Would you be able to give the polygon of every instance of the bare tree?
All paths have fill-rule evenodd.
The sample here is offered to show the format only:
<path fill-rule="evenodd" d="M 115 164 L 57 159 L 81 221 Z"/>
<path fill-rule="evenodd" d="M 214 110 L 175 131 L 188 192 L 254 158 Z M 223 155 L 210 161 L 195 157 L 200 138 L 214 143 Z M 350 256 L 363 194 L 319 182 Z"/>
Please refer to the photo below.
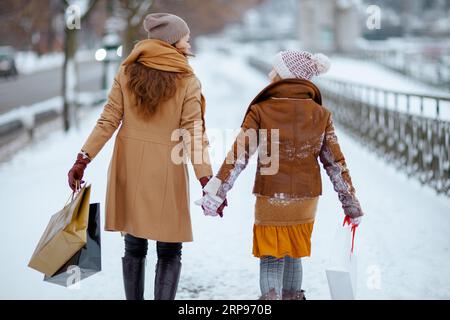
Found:
<path fill-rule="evenodd" d="M 238 21 L 249 7 L 262 3 L 262 0 L 210 0 L 206 1 L 202 0 L 119 0 L 119 6 L 115 6 L 114 10 L 116 14 L 124 19 L 125 23 L 125 27 L 123 37 L 123 54 L 126 56 L 133 48 L 135 41 L 144 36 L 142 25 L 143 20 L 148 13 L 157 12 L 165 12 L 178 15 L 187 20 L 188 23 L 194 36 L 218 31 L 228 23 Z"/>
<path fill-rule="evenodd" d="M 77 35 L 78 31 L 81 27 L 81 23 L 89 17 L 98 1 L 99 0 L 85 0 L 84 7 L 71 7 L 82 3 L 79 1 L 64 0 L 64 11 L 66 18 L 65 36 L 64 45 L 64 56 L 63 73 L 62 94 L 64 103 L 63 108 L 63 112 L 64 130 L 67 131 L 70 129 L 70 110 L 74 103 L 75 88 L 77 83 L 75 59 L 75 55 L 77 50 Z M 72 12 L 67 12 L 70 10 L 75 10 Z"/>
<path fill-rule="evenodd" d="M 23 50 L 31 50 L 39 54 L 44 54 L 57 48 L 57 44 L 61 41 L 61 33 L 55 27 L 54 22 L 60 14 L 62 5 L 61 0 L 43 0 L 37 1 L 15 0 L 2 0 L 0 3 L 0 37 L 2 44 L 7 44 Z"/>
<path fill-rule="evenodd" d="M 154 2 L 153 0 L 148 0 L 144 1 L 140 0 L 119 0 L 120 7 L 118 9 L 120 15 L 125 19 L 126 27 L 124 31 L 123 42 L 123 53 L 125 56 L 130 53 L 133 48 L 133 43 L 135 40 L 137 35 L 142 27 L 142 22 L 144 18 L 148 13 L 150 9 Z"/>
<path fill-rule="evenodd" d="M 263 0 L 210 0 L 206 1 L 200 0 L 187 0 L 183 1 L 173 0 L 155 0 L 152 9 L 155 12 L 169 12 L 180 16 L 188 22 L 193 36 L 203 35 L 220 31 L 226 24 L 240 21 L 243 15 L 249 8 L 263 3 Z"/>

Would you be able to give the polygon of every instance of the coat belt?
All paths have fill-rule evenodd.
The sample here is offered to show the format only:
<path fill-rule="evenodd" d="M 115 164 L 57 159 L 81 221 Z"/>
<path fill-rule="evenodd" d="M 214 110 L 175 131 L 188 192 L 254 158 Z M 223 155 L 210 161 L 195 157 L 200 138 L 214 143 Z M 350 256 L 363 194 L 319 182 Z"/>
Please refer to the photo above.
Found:
<path fill-rule="evenodd" d="M 171 137 L 172 133 L 171 132 L 163 133 L 150 132 L 150 131 L 125 127 L 123 127 L 119 130 L 118 137 L 123 137 L 128 138 L 160 144 L 169 146 L 173 146 L 179 144 L 180 142 L 179 140 L 175 141 L 171 141 Z"/>

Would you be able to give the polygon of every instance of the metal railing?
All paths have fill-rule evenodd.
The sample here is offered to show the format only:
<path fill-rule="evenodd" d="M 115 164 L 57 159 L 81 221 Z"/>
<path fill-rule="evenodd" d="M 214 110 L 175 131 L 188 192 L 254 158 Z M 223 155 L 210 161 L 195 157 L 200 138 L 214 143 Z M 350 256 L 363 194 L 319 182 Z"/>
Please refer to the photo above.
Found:
<path fill-rule="evenodd" d="M 388 162 L 404 172 L 410 177 L 416 177 L 421 183 L 432 187 L 439 194 L 450 196 L 450 97 L 444 96 L 425 95 L 388 90 L 335 79 L 322 78 L 316 82 L 321 90 L 324 100 L 324 105 L 331 110 L 337 125 Z M 248 62 L 260 71 L 268 72 L 270 68 L 269 63 L 253 57 Z"/>
<path fill-rule="evenodd" d="M 379 155 L 411 177 L 416 177 L 423 184 L 429 185 L 440 194 L 450 195 L 450 121 L 440 117 L 444 107 L 447 115 L 450 110 L 450 98 L 397 92 L 335 80 L 321 79 L 318 83 L 324 96 L 325 104 L 332 111 L 334 119 L 343 129 Z"/>

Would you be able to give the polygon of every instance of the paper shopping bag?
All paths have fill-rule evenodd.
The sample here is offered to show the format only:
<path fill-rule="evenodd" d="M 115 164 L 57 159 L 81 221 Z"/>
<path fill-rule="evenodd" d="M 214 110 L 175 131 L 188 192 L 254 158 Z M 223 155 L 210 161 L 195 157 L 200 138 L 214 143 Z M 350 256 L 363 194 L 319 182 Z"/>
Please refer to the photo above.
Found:
<path fill-rule="evenodd" d="M 101 271 L 101 241 L 100 218 L 100 206 L 99 202 L 94 204 L 90 204 L 89 213 L 89 218 L 87 232 L 87 241 L 85 246 L 84 246 L 51 277 L 47 276 L 43 277 L 45 281 L 67 287 L 76 284 L 80 281 Z"/>
<path fill-rule="evenodd" d="M 72 257 L 86 244 L 87 239 L 86 232 L 88 224 L 89 212 L 89 205 L 91 185 L 82 188 L 76 195 L 69 204 L 66 205 L 63 209 L 52 216 L 28 264 L 29 267 L 41 272 L 48 276 L 52 276 Z"/>
<path fill-rule="evenodd" d="M 356 298 L 356 276 L 357 260 L 352 245 L 353 241 L 352 236 L 352 226 L 339 226 L 339 227 L 336 233 L 335 238 L 331 247 L 331 253 L 329 261 L 329 265 L 326 272 L 331 298 L 334 300 L 352 300 Z"/>

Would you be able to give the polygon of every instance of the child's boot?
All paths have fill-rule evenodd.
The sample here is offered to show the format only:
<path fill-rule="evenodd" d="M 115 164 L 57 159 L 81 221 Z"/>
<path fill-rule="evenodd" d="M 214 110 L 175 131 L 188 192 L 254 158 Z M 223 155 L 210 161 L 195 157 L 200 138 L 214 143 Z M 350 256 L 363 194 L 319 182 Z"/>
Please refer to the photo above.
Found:
<path fill-rule="evenodd" d="M 284 290 L 283 288 L 282 293 L 282 300 L 306 300 L 306 299 L 304 292 L 306 291 L 302 290 L 298 291 L 290 290 Z"/>

